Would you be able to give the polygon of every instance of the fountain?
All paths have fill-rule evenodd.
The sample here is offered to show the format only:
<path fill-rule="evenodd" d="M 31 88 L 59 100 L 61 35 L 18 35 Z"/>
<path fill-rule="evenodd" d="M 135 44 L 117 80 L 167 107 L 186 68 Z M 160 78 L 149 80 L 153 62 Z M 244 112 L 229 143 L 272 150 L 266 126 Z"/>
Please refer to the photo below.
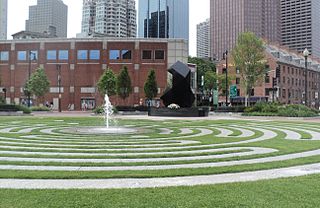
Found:
<path fill-rule="evenodd" d="M 110 127 L 109 122 L 110 117 L 113 113 L 113 106 L 112 106 L 108 96 L 109 95 L 105 94 L 105 100 L 104 98 L 105 102 L 104 107 L 105 120 L 105 124 L 107 129 Z"/>
<path fill-rule="evenodd" d="M 137 132 L 137 130 L 132 128 L 114 127 L 113 127 L 110 125 L 111 117 L 113 113 L 113 107 L 111 103 L 107 94 L 106 93 L 104 100 L 105 101 L 104 106 L 104 120 L 105 126 L 103 127 L 84 127 L 68 128 L 63 130 L 64 132 L 86 134 L 128 134 Z"/>

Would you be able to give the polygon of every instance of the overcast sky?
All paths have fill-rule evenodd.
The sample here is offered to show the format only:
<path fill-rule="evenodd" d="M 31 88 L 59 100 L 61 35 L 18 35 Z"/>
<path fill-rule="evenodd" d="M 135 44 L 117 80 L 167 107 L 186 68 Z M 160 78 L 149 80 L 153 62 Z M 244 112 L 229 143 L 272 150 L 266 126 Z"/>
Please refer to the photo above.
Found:
<path fill-rule="evenodd" d="M 8 4 L 9 9 L 8 14 L 8 39 L 12 39 L 11 35 L 15 33 L 20 31 L 25 30 L 25 22 L 28 18 L 28 6 L 36 4 L 37 0 L 8 0 Z M 190 0 L 190 47 L 189 55 L 196 56 L 196 25 L 201 22 L 205 21 L 209 16 L 209 4 L 210 0 Z M 68 38 L 75 37 L 81 30 L 82 6 L 82 0 L 63 0 L 64 3 L 68 5 Z"/>

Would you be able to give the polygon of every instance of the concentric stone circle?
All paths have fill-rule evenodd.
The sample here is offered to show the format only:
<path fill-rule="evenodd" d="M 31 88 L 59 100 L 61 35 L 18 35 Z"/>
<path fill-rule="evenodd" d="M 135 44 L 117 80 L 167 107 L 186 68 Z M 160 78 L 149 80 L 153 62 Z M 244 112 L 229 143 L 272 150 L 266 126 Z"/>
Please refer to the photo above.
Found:
<path fill-rule="evenodd" d="M 267 145 L 259 145 L 277 140 L 290 144 L 292 142 L 312 143 L 319 144 L 320 136 L 320 131 L 316 123 L 262 122 L 249 121 L 240 123 L 231 121 L 227 123 L 211 122 L 207 125 L 201 125 L 197 123 L 181 121 L 177 122 L 170 121 L 148 122 L 144 124 L 132 124 L 124 126 L 128 131 L 121 135 L 116 132 L 105 136 L 102 131 L 98 133 L 91 127 L 77 127 L 78 123 L 69 123 L 59 119 L 59 124 L 22 124 L 18 122 L 0 123 L 0 170 L 15 171 L 46 171 L 50 174 L 57 171 L 72 172 L 70 171 L 83 172 L 134 171 L 173 170 L 183 171 L 187 169 L 214 168 L 277 162 L 310 157 L 320 156 L 320 149 L 311 148 L 296 152 L 286 152 L 281 149 Z M 86 131 L 93 129 L 92 135 L 85 132 L 77 131 L 80 129 Z"/>

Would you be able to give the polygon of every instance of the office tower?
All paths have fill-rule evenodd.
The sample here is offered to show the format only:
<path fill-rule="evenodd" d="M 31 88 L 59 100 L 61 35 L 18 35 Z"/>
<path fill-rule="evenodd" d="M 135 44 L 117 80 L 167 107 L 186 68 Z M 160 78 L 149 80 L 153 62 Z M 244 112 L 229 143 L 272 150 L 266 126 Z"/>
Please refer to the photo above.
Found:
<path fill-rule="evenodd" d="M 83 6 L 82 25 L 81 36 L 97 36 L 120 37 L 136 37 L 136 17 L 135 0 L 120 0 L 116 1 L 112 0 L 83 0 Z"/>
<path fill-rule="evenodd" d="M 8 4 L 7 0 L 0 0 L 0 39 L 6 39 L 7 37 L 7 8 Z"/>
<path fill-rule="evenodd" d="M 55 36 L 60 37 L 67 37 L 67 27 L 68 7 L 64 4 L 62 0 L 37 0 L 37 5 L 31 6 L 29 8 L 29 20 L 26 20 L 26 31 L 44 33 L 48 33 Z"/>
<path fill-rule="evenodd" d="M 206 21 L 201 23 L 197 25 L 197 57 L 200 58 L 210 58 L 210 21 L 208 18 Z"/>
<path fill-rule="evenodd" d="M 182 38 L 188 40 L 189 38 L 189 0 L 139 0 L 139 18 L 138 23 L 139 27 L 139 31 L 138 33 L 139 37 L 152 38 Z"/>
<path fill-rule="evenodd" d="M 281 43 L 291 49 L 297 50 L 298 52 L 302 52 L 306 48 L 315 56 L 320 57 L 320 0 L 281 0 Z"/>
<path fill-rule="evenodd" d="M 211 54 L 213 58 L 220 59 L 222 58 L 223 54 L 226 50 L 232 50 L 236 43 L 239 34 L 248 31 L 254 32 L 258 36 L 272 42 L 280 42 L 279 31 L 279 22 L 280 4 L 279 0 L 212 0 L 210 3 L 210 8 L 211 24 L 210 22 L 211 30 Z"/>

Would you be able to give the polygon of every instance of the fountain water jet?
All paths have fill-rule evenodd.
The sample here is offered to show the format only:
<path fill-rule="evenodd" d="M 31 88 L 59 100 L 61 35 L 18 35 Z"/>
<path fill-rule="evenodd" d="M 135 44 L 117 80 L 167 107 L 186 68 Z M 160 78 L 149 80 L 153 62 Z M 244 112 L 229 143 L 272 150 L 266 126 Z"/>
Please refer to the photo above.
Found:
<path fill-rule="evenodd" d="M 110 119 L 109 121 L 111 115 L 113 114 L 113 106 L 112 106 L 108 96 L 109 95 L 105 94 L 105 100 L 104 98 L 105 102 L 104 106 L 105 122 L 106 127 L 108 130 L 110 125 L 109 124 Z"/>
<path fill-rule="evenodd" d="M 107 94 L 105 95 L 104 112 L 104 116 L 105 126 L 103 127 L 85 127 L 67 128 L 63 130 L 66 132 L 72 133 L 89 134 L 129 134 L 137 132 L 137 130 L 132 128 L 112 127 L 110 125 L 111 117 L 113 113 L 113 107 L 111 103 Z"/>

